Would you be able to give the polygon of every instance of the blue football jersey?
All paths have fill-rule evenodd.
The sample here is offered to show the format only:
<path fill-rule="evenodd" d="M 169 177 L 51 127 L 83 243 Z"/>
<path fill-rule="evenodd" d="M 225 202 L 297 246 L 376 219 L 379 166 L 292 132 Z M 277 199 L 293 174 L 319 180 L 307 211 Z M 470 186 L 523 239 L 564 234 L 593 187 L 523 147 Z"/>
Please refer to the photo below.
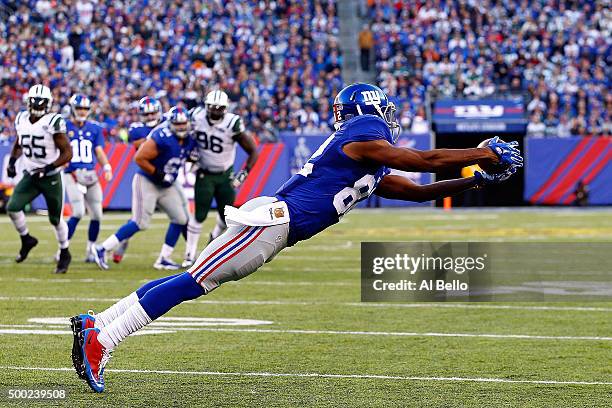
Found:
<path fill-rule="evenodd" d="M 190 155 L 191 151 L 195 149 L 197 145 L 194 139 L 190 135 L 183 139 L 181 144 L 179 139 L 173 135 L 168 126 L 158 126 L 152 131 L 148 137 L 154 141 L 157 145 L 158 155 L 155 159 L 151 160 L 156 169 L 160 169 L 166 174 L 170 174 L 176 179 L 180 169 Z M 139 167 L 137 172 L 147 177 L 151 182 L 157 183 L 153 176 L 147 173 Z"/>
<path fill-rule="evenodd" d="M 145 125 L 141 122 L 133 122 L 130 126 L 128 132 L 128 143 L 132 143 L 137 140 L 146 138 L 153 128 Z"/>
<path fill-rule="evenodd" d="M 86 121 L 80 128 L 74 121 L 66 121 L 67 129 L 67 133 L 72 148 L 73 156 L 65 171 L 72 172 L 77 169 L 84 169 L 93 170 L 97 162 L 95 151 L 96 147 L 100 146 L 104 149 L 104 139 L 102 129 L 100 126 L 90 121 Z"/>
<path fill-rule="evenodd" d="M 321 145 L 299 172 L 287 181 L 276 193 L 276 197 L 287 203 L 290 215 L 290 223 L 288 245 L 293 245 L 299 241 L 307 239 L 337 222 L 360 201 L 371 195 L 380 181 L 389 171 L 386 167 L 358 162 L 347 156 L 342 149 L 347 143 L 377 140 L 385 140 L 393 144 L 391 132 L 385 121 L 375 115 L 362 115 L 348 120 Z"/>

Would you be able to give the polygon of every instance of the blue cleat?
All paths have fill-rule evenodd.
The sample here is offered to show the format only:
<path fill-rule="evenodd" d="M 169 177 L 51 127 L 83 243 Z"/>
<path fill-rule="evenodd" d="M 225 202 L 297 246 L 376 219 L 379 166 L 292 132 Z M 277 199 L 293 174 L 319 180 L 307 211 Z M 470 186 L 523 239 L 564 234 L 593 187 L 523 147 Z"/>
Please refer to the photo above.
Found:
<path fill-rule="evenodd" d="M 78 376 L 82 379 L 86 379 L 84 370 L 82 350 L 83 343 L 82 332 L 90 328 L 94 328 L 95 322 L 95 318 L 92 311 L 89 311 L 88 314 L 82 314 L 74 316 L 70 318 L 71 327 L 73 334 L 72 361 Z"/>
<path fill-rule="evenodd" d="M 153 266 L 155 269 L 162 270 L 178 270 L 182 266 L 168 258 L 165 258 L 160 256 L 156 261 Z"/>
<path fill-rule="evenodd" d="M 90 387 L 95 392 L 100 393 L 104 391 L 105 387 L 104 377 L 103 377 L 105 367 L 111 356 L 111 351 L 106 349 L 97 339 L 100 330 L 96 328 L 92 328 L 82 332 L 83 342 L 82 350 L 85 379 Z"/>
<path fill-rule="evenodd" d="M 94 261 L 98 266 L 100 269 L 104 270 L 108 270 L 109 268 L 108 264 L 106 262 L 106 252 L 104 248 L 100 245 L 94 245 L 96 246 L 92 246 L 92 249 L 91 254 L 93 255 Z"/>

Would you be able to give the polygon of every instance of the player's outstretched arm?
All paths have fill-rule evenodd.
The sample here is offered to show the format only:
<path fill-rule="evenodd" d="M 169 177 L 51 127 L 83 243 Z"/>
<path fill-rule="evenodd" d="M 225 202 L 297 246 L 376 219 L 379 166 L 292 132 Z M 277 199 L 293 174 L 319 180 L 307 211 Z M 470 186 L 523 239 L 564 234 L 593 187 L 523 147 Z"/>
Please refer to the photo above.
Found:
<path fill-rule="evenodd" d="M 393 175 L 388 175 L 383 178 L 374 192 L 374 194 L 384 198 L 418 202 L 423 202 L 445 197 L 452 196 L 473 188 L 478 187 L 480 184 L 476 177 L 448 180 L 433 183 L 424 185 L 419 185 L 404 177 Z"/>
<path fill-rule="evenodd" d="M 501 163 L 503 153 L 498 154 L 489 146 L 480 148 L 460 149 L 436 149 L 424 151 L 408 148 L 395 147 L 385 140 L 376 140 L 372 141 L 347 143 L 342 149 L 347 155 L 355 160 L 369 162 L 404 171 L 435 172 L 447 169 L 464 167 L 473 164 L 488 165 Z M 514 145 L 504 144 L 504 148 L 508 149 L 513 154 L 506 154 L 503 159 L 508 164 L 515 164 L 522 163 L 522 158 Z"/>

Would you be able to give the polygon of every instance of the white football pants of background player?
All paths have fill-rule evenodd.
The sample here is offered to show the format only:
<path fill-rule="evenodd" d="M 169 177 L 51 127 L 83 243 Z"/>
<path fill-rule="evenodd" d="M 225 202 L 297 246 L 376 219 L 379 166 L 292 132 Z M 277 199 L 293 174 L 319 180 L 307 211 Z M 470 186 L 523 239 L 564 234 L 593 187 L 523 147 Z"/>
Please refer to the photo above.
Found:
<path fill-rule="evenodd" d="M 72 218 L 82 219 L 87 209 L 91 220 L 97 221 L 101 221 L 103 212 L 102 206 L 103 200 L 102 189 L 95 170 L 77 169 L 73 173 L 63 173 L 63 180 L 72 209 Z M 89 254 L 94 243 L 88 240 L 86 253 Z"/>

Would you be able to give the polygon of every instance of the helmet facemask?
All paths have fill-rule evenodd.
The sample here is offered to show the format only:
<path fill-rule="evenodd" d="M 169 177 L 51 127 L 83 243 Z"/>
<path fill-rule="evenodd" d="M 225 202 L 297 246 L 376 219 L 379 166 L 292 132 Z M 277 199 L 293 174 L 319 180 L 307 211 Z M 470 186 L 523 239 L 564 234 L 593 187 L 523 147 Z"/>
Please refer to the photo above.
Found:
<path fill-rule="evenodd" d="M 75 106 L 77 107 L 72 107 L 72 114 L 75 119 L 79 122 L 85 122 L 87 119 L 90 113 L 90 109 L 85 107 Z"/>
<path fill-rule="evenodd" d="M 150 127 L 154 127 L 158 124 L 159 124 L 161 119 L 161 115 L 159 111 L 152 111 L 154 112 L 150 112 L 142 114 L 141 115 L 141 120 L 146 126 Z"/>
<path fill-rule="evenodd" d="M 207 104 L 206 107 L 206 115 L 209 121 L 213 123 L 217 123 L 221 121 L 224 117 L 227 107 L 225 106 L 219 105 L 215 105 Z"/>
<path fill-rule="evenodd" d="M 187 137 L 188 133 L 189 133 L 190 125 L 189 121 L 184 121 L 186 122 L 171 122 L 170 124 L 170 128 L 174 135 L 176 135 L 179 139 L 183 139 Z"/>
<path fill-rule="evenodd" d="M 388 125 L 391 131 L 393 142 L 396 143 L 399 138 L 401 131 L 401 127 L 395 115 L 396 111 L 396 105 L 392 102 L 388 102 L 387 106 L 382 111 L 382 117 Z"/>
<path fill-rule="evenodd" d="M 47 98 L 39 97 L 29 97 L 28 100 L 28 109 L 31 116 L 37 117 L 41 117 L 45 115 L 49 110 L 51 101 Z"/>

